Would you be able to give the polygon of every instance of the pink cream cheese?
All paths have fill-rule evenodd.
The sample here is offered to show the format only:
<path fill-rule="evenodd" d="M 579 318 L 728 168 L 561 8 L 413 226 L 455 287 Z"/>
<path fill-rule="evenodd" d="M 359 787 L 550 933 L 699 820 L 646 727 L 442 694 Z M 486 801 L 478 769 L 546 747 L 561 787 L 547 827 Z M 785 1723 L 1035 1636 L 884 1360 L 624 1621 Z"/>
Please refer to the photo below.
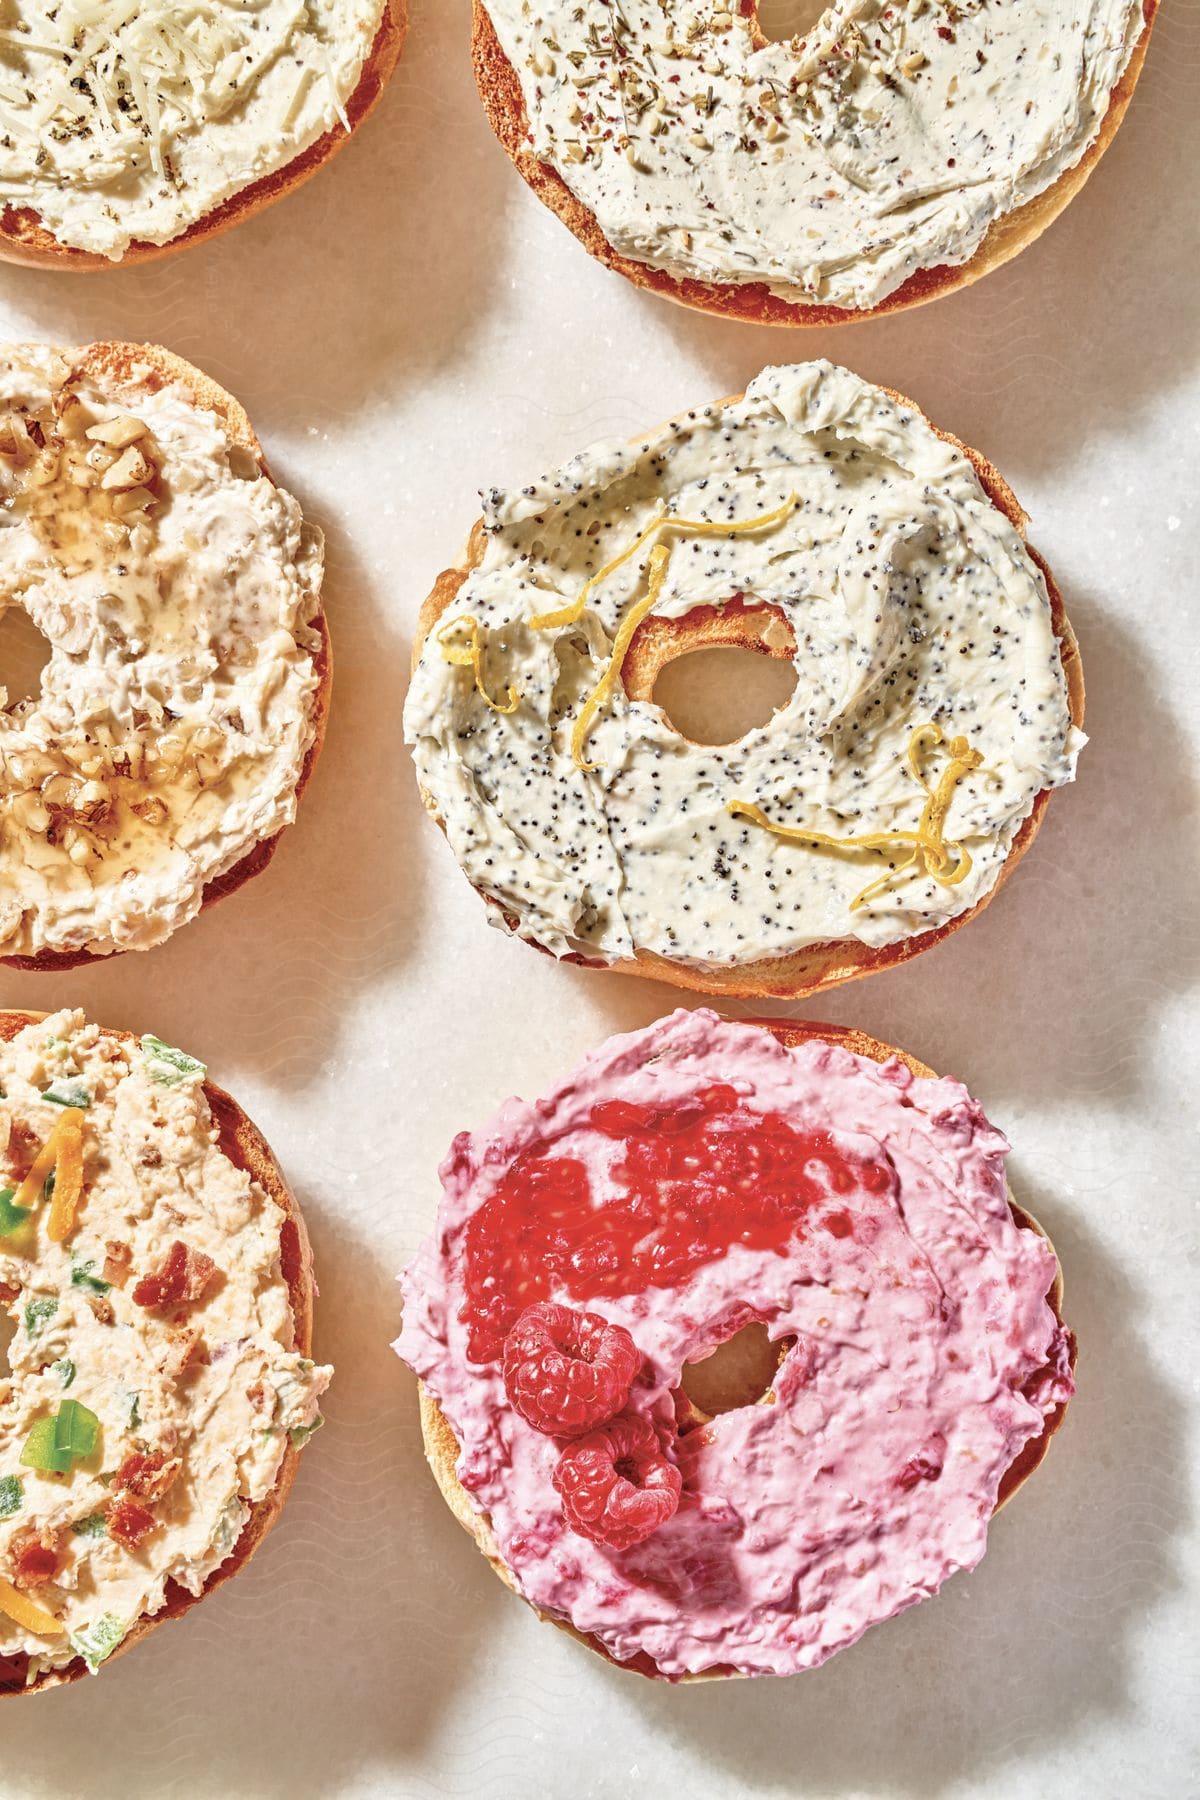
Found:
<path fill-rule="evenodd" d="M 957 1081 L 916 1079 L 899 1060 L 880 1065 L 822 1041 L 788 1049 L 761 1028 L 723 1022 L 709 1010 L 681 1011 L 638 1033 L 612 1038 L 536 1105 L 511 1099 L 481 1132 L 460 1134 L 440 1172 L 444 1190 L 437 1227 L 402 1278 L 405 1316 L 395 1348 L 436 1397 L 463 1450 L 457 1469 L 523 1595 L 537 1608 L 595 1636 L 621 1662 L 644 1652 L 669 1679 L 716 1668 L 784 1675 L 813 1667 L 980 1560 L 1003 1473 L 1073 1390 L 1067 1338 L 1046 1298 L 1057 1269 L 1047 1243 L 1012 1219 L 1003 1171 L 1009 1145 Z M 593 1207 L 615 1198 L 620 1147 L 590 1122 L 599 1102 L 677 1106 L 716 1082 L 736 1088 L 747 1115 L 782 1114 L 799 1129 L 829 1129 L 852 1157 L 883 1162 L 893 1177 L 886 1189 L 837 1194 L 854 1232 L 800 1228 L 780 1254 L 736 1244 L 678 1284 L 621 1295 L 551 1294 L 625 1326 L 647 1361 L 629 1404 L 667 1429 L 684 1482 L 679 1511 L 647 1541 L 620 1553 L 589 1542 L 566 1528 L 551 1479 L 561 1446 L 526 1423 L 508 1403 L 497 1365 L 470 1361 L 464 1320 L 466 1226 L 522 1152 L 576 1157 L 588 1170 Z M 753 1317 L 776 1339 L 795 1339 L 774 1380 L 774 1403 L 744 1406 L 676 1439 L 672 1395 L 684 1369 Z"/>

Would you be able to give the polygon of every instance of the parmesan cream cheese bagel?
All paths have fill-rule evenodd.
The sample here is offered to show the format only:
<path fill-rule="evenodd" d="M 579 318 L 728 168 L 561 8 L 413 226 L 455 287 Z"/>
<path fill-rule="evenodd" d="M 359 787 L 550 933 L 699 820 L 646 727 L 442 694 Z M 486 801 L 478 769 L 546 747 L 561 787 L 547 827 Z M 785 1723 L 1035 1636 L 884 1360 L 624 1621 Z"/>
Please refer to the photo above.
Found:
<path fill-rule="evenodd" d="M 821 326 L 912 306 L 971 283 L 1034 240 L 1076 193 L 1118 129 L 1142 64 L 1158 0 L 837 0 L 803 38 L 767 43 L 758 25 L 756 0 L 622 0 L 620 7 L 565 0 L 474 0 L 473 56 L 477 83 L 494 131 L 523 177 L 594 255 L 635 283 L 686 304 L 756 323 Z"/>
<path fill-rule="evenodd" d="M 603 442 L 520 491 L 492 490 L 461 567 L 443 574 L 423 611 L 405 720 L 423 796 L 470 880 L 493 905 L 492 918 L 550 953 L 725 994 L 799 996 L 907 959 L 962 923 L 990 898 L 1033 839 L 1051 789 L 1073 779 L 1084 694 L 1076 644 L 1048 569 L 1023 541 L 1024 515 L 1002 478 L 981 456 L 930 425 L 911 402 L 824 362 L 765 370 L 742 396 L 687 413 L 632 444 Z M 727 745 L 699 745 L 683 736 L 653 701 L 654 678 L 669 659 L 708 645 L 743 645 L 792 662 L 796 690 L 769 722 Z"/>
<path fill-rule="evenodd" d="M 504 1580 L 538 1610 L 616 1662 L 670 1680 L 714 1674 L 789 1674 L 812 1668 L 983 1557 L 990 1516 L 1040 1461 L 1073 1391 L 1073 1340 L 1060 1319 L 1061 1288 L 1053 1248 L 1006 1194 L 1006 1142 L 961 1085 L 858 1033 L 814 1024 L 731 1024 L 702 1009 L 611 1040 L 534 1107 L 512 1099 L 483 1131 L 459 1135 L 443 1167 L 439 1223 L 404 1278 L 404 1328 L 395 1348 L 421 1379 L 425 1448 L 445 1497 Z M 745 1351 L 757 1342 L 766 1369 L 749 1385 Z"/>
<path fill-rule="evenodd" d="M 308 1242 L 296 1206 L 263 1138 L 230 1097 L 206 1081 L 203 1064 L 157 1039 L 101 1030 L 76 1010 L 52 1015 L 0 1012 L 0 1128 L 5 1184 L 0 1194 L 0 1293 L 13 1328 L 0 1395 L 0 1694 L 27 1693 L 76 1679 L 186 1610 L 243 1565 L 277 1517 L 295 1473 L 299 1449 L 321 1422 L 317 1405 L 332 1373 L 309 1360 L 314 1286 Z"/>
<path fill-rule="evenodd" d="M 11 0 L 0 37 L 0 258 L 46 266 L 89 270 L 150 260 L 217 234 L 294 189 L 325 164 L 375 106 L 397 61 L 406 31 L 406 0 L 321 0 L 299 7 L 286 0 L 201 0 L 183 6 L 167 0 Z"/>
<path fill-rule="evenodd" d="M 0 349 L 0 608 L 21 607 L 51 646 L 37 696 L 0 705 L 0 961 L 47 970 L 158 944 L 201 909 L 265 867 L 312 771 L 324 732 L 332 667 L 321 604 L 322 540 L 290 495 L 274 484 L 243 408 L 191 366 L 158 347 L 101 343 L 80 351 L 24 346 Z"/>

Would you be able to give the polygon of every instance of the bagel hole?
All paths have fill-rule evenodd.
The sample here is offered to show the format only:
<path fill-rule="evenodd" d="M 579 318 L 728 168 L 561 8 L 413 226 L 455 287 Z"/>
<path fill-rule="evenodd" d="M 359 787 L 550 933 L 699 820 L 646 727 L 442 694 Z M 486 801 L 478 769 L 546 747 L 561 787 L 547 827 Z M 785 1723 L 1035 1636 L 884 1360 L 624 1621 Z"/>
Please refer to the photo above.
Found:
<path fill-rule="evenodd" d="M 814 28 L 828 8 L 828 0 L 758 0 L 758 27 L 763 38 L 770 42 L 786 42 L 798 36 L 803 36 Z"/>
<path fill-rule="evenodd" d="M 50 642 L 20 605 L 9 604 L 0 621 L 0 684 L 6 692 L 5 709 L 11 712 L 36 700 L 41 692 L 42 675 L 51 658 Z"/>
<path fill-rule="evenodd" d="M 769 723 L 776 712 L 790 700 L 797 681 L 792 661 L 744 648 L 717 646 L 690 651 L 667 663 L 654 682 L 653 697 L 675 730 L 695 744 L 720 745 L 734 743 L 753 730 Z"/>
<path fill-rule="evenodd" d="M 780 1365 L 794 1341 L 790 1339 L 772 1340 L 764 1323 L 752 1321 L 735 1332 L 702 1358 L 685 1364 L 681 1374 L 680 1389 L 698 1412 L 710 1418 L 760 1402 L 770 1393 Z"/>

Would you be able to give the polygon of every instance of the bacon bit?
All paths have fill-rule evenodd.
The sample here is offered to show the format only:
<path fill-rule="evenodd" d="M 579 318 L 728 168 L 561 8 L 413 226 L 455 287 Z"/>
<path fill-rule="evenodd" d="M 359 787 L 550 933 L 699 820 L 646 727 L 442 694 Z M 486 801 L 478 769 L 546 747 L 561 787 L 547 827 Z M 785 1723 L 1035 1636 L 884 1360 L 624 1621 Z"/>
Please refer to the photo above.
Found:
<path fill-rule="evenodd" d="M 133 1290 L 132 1296 L 134 1303 L 145 1308 L 158 1308 L 185 1303 L 193 1304 L 202 1297 L 217 1271 L 215 1262 L 205 1254 L 193 1250 L 179 1239 L 172 1246 L 163 1265 L 157 1272 L 141 1279 Z"/>
<path fill-rule="evenodd" d="M 86 1297 L 87 1303 L 97 1321 L 103 1325 L 113 1325 L 115 1318 L 115 1313 L 112 1303 L 104 1296 L 89 1294 Z"/>
<path fill-rule="evenodd" d="M 106 1258 L 103 1268 L 103 1279 L 111 1285 L 123 1287 L 128 1276 L 132 1254 L 131 1246 L 119 1240 L 109 1240 L 106 1244 Z"/>
<path fill-rule="evenodd" d="M 274 1406 L 274 1394 L 265 1380 L 260 1379 L 248 1389 L 248 1397 L 254 1409 L 262 1414 L 272 1411 Z"/>
<path fill-rule="evenodd" d="M 25 1596 L 9 1582 L 0 1578 L 0 1612 L 23 1628 L 39 1636 L 56 1637 L 64 1635 L 64 1628 L 53 1616 Z"/>
<path fill-rule="evenodd" d="M 83 1189 L 83 1114 L 80 1109 L 68 1108 L 52 1138 L 56 1140 L 56 1178 L 47 1227 L 47 1236 L 52 1243 L 63 1243 L 75 1228 L 77 1208 Z"/>
<path fill-rule="evenodd" d="M 18 1298 L 21 1291 L 19 1286 L 8 1283 L 0 1283 L 0 1304 L 9 1305 Z"/>
<path fill-rule="evenodd" d="M 23 1588 L 33 1588 L 52 1580 L 58 1569 L 59 1560 L 55 1546 L 55 1538 L 28 1527 L 14 1535 L 10 1545 L 11 1564 L 16 1584 Z"/>
<path fill-rule="evenodd" d="M 25 1179 L 40 1146 L 40 1140 L 32 1128 L 22 1121 L 12 1118 L 9 1125 L 8 1148 L 8 1166 L 15 1178 Z"/>
<path fill-rule="evenodd" d="M 159 1523 L 151 1512 L 134 1500 L 122 1497 L 110 1506 L 106 1515 L 109 1535 L 128 1549 L 134 1550 L 147 1535 L 158 1528 Z"/>
<path fill-rule="evenodd" d="M 182 1469 L 182 1459 L 178 1457 L 168 1458 L 162 1450 L 146 1453 L 135 1453 L 126 1458 L 117 1471 L 113 1483 L 114 1488 L 124 1491 L 139 1500 L 155 1503 L 163 1498 Z"/>

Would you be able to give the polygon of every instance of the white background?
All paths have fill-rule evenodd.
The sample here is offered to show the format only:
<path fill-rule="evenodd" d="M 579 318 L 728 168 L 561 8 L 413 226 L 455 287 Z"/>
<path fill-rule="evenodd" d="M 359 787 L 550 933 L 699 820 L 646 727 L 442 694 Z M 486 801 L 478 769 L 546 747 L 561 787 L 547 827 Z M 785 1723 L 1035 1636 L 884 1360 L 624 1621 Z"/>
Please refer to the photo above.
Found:
<path fill-rule="evenodd" d="M 146 270 L 78 276 L 0 268 L 0 329 L 6 337 L 157 339 L 203 366 L 246 402 L 280 478 L 329 534 L 328 605 L 338 666 L 329 744 L 300 816 L 269 873 L 159 949 L 80 976 L 4 976 L 7 1005 L 81 1004 L 104 1023 L 156 1032 L 205 1058 L 267 1132 L 298 1192 L 318 1254 L 318 1352 L 338 1364 L 325 1432 L 312 1444 L 284 1519 L 247 1573 L 96 1680 L 3 1710 L 0 1793 L 27 1796 L 616 1796 L 1177 1797 L 1199 1793 L 1194 1501 L 1197 1319 L 1197 759 L 1200 634 L 1196 629 L 1200 7 L 1168 2 L 1123 132 L 1081 198 L 1035 247 L 973 290 L 894 320 L 815 334 L 774 333 L 701 317 L 637 292 L 596 265 L 526 190 L 491 137 L 472 88 L 466 0 L 416 0 L 407 53 L 378 115 L 306 190 L 218 242 Z M 1084 649 L 1090 736 L 1078 786 L 1056 797 L 1036 848 L 987 915 L 924 958 L 802 1010 L 860 1025 L 965 1080 L 1013 1139 L 1012 1184 L 1056 1239 L 1081 1350 L 1079 1398 L 1043 1472 L 996 1524 L 984 1565 L 818 1671 L 795 1679 L 671 1689 L 608 1668 L 507 1595 L 441 1503 L 421 1459 L 414 1383 L 387 1347 L 399 1324 L 395 1275 L 433 1220 L 438 1163 L 456 1129 L 483 1121 L 510 1091 L 534 1096 L 609 1032 L 645 1024 L 676 1004 L 668 987 L 557 966 L 494 931 L 419 806 L 399 720 L 418 603 L 466 535 L 480 486 L 527 480 L 597 436 L 628 433 L 741 386 L 767 362 L 827 354 L 913 395 L 937 422 L 993 457 L 1032 515 L 1031 537 L 1055 568 Z"/>

